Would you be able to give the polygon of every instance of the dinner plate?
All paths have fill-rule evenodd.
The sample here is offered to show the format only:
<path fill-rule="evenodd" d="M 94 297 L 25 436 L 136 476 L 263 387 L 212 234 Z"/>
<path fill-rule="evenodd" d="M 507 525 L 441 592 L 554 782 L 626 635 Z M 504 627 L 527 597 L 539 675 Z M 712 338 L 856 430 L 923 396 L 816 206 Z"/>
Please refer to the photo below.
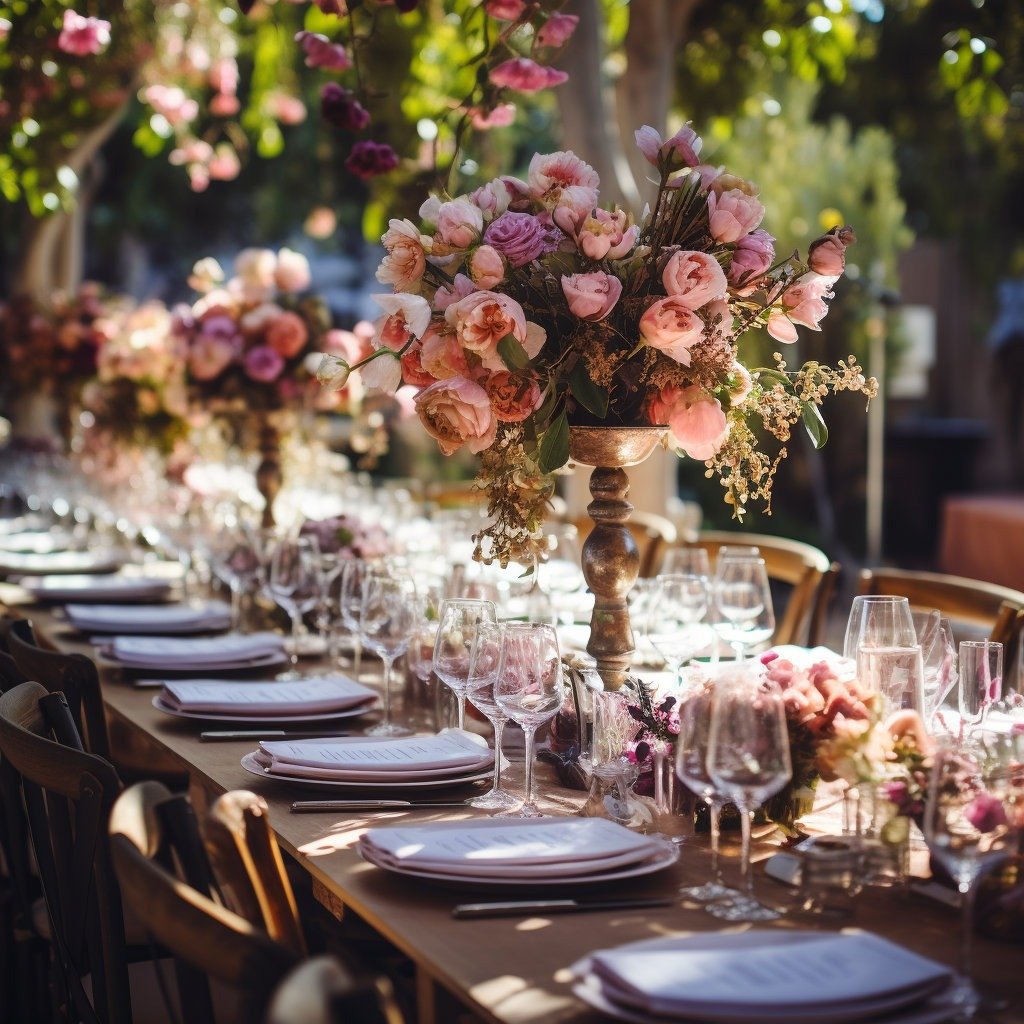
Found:
<path fill-rule="evenodd" d="M 124 669 L 133 671 L 160 672 L 167 675 L 191 674 L 197 672 L 217 674 L 272 667 L 285 663 L 289 656 L 283 651 L 273 651 L 256 658 L 231 662 L 206 662 L 158 664 L 148 660 L 140 661 L 124 661 L 108 655 L 98 654 L 96 658 L 97 663 L 108 667 Z"/>
<path fill-rule="evenodd" d="M 127 559 L 124 551 L 112 551 L 99 553 L 87 551 L 59 551 L 40 553 L 32 552 L 28 553 L 6 552 L 0 553 L 0 573 L 10 575 L 17 574 L 29 576 L 77 575 L 85 573 L 115 573 L 125 565 Z"/>
<path fill-rule="evenodd" d="M 0 534 L 0 551 L 7 553 L 30 554 L 50 554 L 71 549 L 75 542 L 71 534 L 64 532 L 42 531 L 26 531 L 26 532 L 7 535 Z"/>
<path fill-rule="evenodd" d="M 341 718 L 357 717 L 377 709 L 380 703 L 379 697 L 375 696 L 359 705 L 348 709 L 309 715 L 270 714 L 266 715 L 232 715 L 192 712 L 174 708 L 163 701 L 162 694 L 157 694 L 152 701 L 153 706 L 164 713 L 179 718 L 202 721 L 265 725 L 328 721 Z"/>
<path fill-rule="evenodd" d="M 61 576 L 48 575 L 37 577 L 26 577 L 19 583 L 35 600 L 61 602 L 84 601 L 116 603 L 131 601 L 159 602 L 166 600 L 171 590 L 171 583 L 165 579 L 118 576 L 71 575 Z"/>
<path fill-rule="evenodd" d="M 493 764 L 486 769 L 464 776 L 408 781 L 368 782 L 342 782 L 281 774 L 264 767 L 256 760 L 257 752 L 253 751 L 243 756 L 240 763 L 243 769 L 255 776 L 302 787 L 310 786 L 350 791 L 390 791 L 397 792 L 409 789 L 421 790 L 447 788 L 475 782 L 492 780 L 493 774 Z"/>

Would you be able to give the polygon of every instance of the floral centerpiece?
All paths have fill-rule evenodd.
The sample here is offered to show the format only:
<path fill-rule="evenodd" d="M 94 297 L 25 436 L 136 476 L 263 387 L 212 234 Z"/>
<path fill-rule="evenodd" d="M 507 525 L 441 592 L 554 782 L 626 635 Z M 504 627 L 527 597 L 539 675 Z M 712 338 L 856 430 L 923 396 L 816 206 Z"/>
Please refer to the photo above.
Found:
<path fill-rule="evenodd" d="M 386 531 L 376 525 L 368 525 L 353 515 L 343 515 L 321 520 L 306 520 L 300 529 L 301 536 L 311 536 L 317 540 L 321 554 L 335 556 L 341 561 L 352 559 L 377 559 L 386 556 L 391 551 Z"/>
<path fill-rule="evenodd" d="M 826 438 L 818 407 L 829 391 L 854 390 L 872 396 L 876 388 L 852 358 L 833 368 L 813 361 L 792 372 L 778 355 L 773 369 L 748 369 L 738 357 L 738 341 L 750 328 L 763 327 L 781 344 L 796 341 L 798 325 L 817 331 L 854 232 L 838 226 L 812 244 L 806 260 L 794 254 L 777 261 L 772 237 L 760 227 L 765 211 L 754 184 L 700 162 L 701 140 L 689 125 L 665 142 L 648 126 L 636 132 L 638 145 L 660 176 L 656 205 L 638 221 L 623 209 L 599 207 L 599 175 L 571 151 L 533 156 L 527 178 L 501 177 L 464 196 L 428 198 L 420 210 L 422 224 L 393 219 L 382 240 L 387 253 L 376 276 L 395 291 L 376 297 L 383 310 L 369 356 L 355 363 L 336 356 L 325 359 L 319 377 L 329 387 L 342 387 L 357 368 L 367 385 L 394 392 L 403 382 L 416 388 L 417 415 L 446 455 L 464 448 L 481 455 L 480 485 L 488 494 L 490 521 L 477 536 L 477 558 L 507 562 L 536 541 L 556 471 L 569 460 L 569 425 L 668 425 L 668 444 L 717 473 L 737 517 L 757 498 L 769 503 L 773 476 L 786 448 L 773 457 L 760 450 L 755 424 L 784 444 L 801 419 L 818 444 Z"/>

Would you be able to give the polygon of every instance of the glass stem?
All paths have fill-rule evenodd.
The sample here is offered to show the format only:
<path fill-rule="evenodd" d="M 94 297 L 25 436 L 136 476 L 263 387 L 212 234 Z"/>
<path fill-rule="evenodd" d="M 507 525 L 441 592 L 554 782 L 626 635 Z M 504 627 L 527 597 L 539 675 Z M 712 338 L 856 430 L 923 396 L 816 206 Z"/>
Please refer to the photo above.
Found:
<path fill-rule="evenodd" d="M 465 695 L 461 693 L 457 693 L 458 718 L 457 718 L 459 730 L 464 730 L 465 724 L 465 711 L 466 699 Z"/>
<path fill-rule="evenodd" d="M 361 673 L 362 651 L 362 642 L 360 634 L 356 631 L 353 631 L 353 638 L 354 660 L 353 671 L 355 680 L 359 681 Z"/>
<path fill-rule="evenodd" d="M 975 887 L 971 881 L 959 883 L 958 888 L 961 899 L 961 910 L 962 916 L 958 963 L 958 970 L 963 978 L 970 980 L 972 976 L 973 918 L 973 913 L 975 898 Z"/>
<path fill-rule="evenodd" d="M 526 742 L 525 746 L 526 768 L 525 793 L 524 808 L 533 808 L 533 767 L 535 748 L 535 740 L 536 726 L 525 728 L 525 736 Z"/>
<path fill-rule="evenodd" d="M 737 663 L 744 661 L 744 647 L 742 643 L 735 643 L 732 645 L 736 656 Z"/>
<path fill-rule="evenodd" d="M 290 658 L 290 662 L 293 668 L 297 668 L 299 657 L 299 637 L 302 624 L 302 616 L 296 607 L 295 609 L 290 610 L 292 648 Z"/>
<path fill-rule="evenodd" d="M 394 658 L 384 655 L 382 659 L 384 667 L 383 677 L 384 699 L 384 727 L 390 727 L 391 723 L 391 675 Z"/>
<path fill-rule="evenodd" d="M 754 899 L 753 884 L 753 876 L 751 868 L 750 850 L 751 844 L 751 828 L 753 812 L 740 807 L 741 819 L 741 876 L 743 880 L 743 890 L 748 897 Z"/>
<path fill-rule="evenodd" d="M 504 718 L 499 718 L 493 722 L 494 730 L 494 742 L 495 760 L 492 787 L 492 793 L 500 792 L 501 772 L 502 738 L 505 722 Z"/>
<path fill-rule="evenodd" d="M 230 586 L 231 606 L 231 621 L 233 630 L 239 630 L 241 623 L 241 590 L 239 586 L 233 582 Z"/>
<path fill-rule="evenodd" d="M 710 823 L 712 870 L 713 880 L 717 883 L 722 884 L 722 876 L 719 852 L 720 844 L 720 832 L 722 804 L 720 800 L 713 798 L 708 801 L 710 816 Z"/>

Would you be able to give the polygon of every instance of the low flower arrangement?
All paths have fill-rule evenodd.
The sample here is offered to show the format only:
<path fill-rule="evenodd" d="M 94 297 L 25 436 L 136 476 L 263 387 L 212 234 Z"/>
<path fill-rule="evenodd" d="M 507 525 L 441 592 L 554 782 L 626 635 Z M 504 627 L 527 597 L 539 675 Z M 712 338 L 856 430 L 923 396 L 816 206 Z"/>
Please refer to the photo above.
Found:
<path fill-rule="evenodd" d="M 673 449 L 705 463 L 709 475 L 718 475 L 737 517 L 756 499 L 770 504 L 771 483 L 785 447 L 773 458 L 761 450 L 753 427 L 762 428 L 784 445 L 801 420 L 818 445 L 827 435 L 818 409 L 827 393 L 850 389 L 872 397 L 877 388 L 851 357 L 834 368 L 813 361 L 792 372 L 778 354 L 774 368 L 750 369 L 738 357 L 738 342 L 749 329 L 762 326 L 781 344 L 796 341 L 798 325 L 817 331 L 855 235 L 840 225 L 811 244 L 806 260 L 795 254 L 776 260 L 774 240 L 760 225 L 765 213 L 756 185 L 700 161 L 701 140 L 688 125 L 666 142 L 649 126 L 636 132 L 638 146 L 660 176 L 655 206 L 638 221 L 623 209 L 599 207 L 599 178 L 591 166 L 569 151 L 533 156 L 527 178 L 501 177 L 457 198 L 433 196 L 420 208 L 421 223 L 394 219 L 382 239 L 386 254 L 376 277 L 395 291 L 375 297 L 385 313 L 377 322 L 372 354 L 356 362 L 335 355 L 324 360 L 318 375 L 327 388 L 343 387 L 357 368 L 365 384 L 391 393 L 404 383 L 415 387 L 417 415 L 446 455 L 464 448 L 481 455 L 480 486 L 488 492 L 490 521 L 477 536 L 477 558 L 507 562 L 536 540 L 553 486 L 553 473 L 569 460 L 569 425 L 667 425 Z"/>
<path fill-rule="evenodd" d="M 322 554 L 336 556 L 341 560 L 358 559 L 372 560 L 382 558 L 391 552 L 386 531 L 375 525 L 368 525 L 355 516 L 343 515 L 321 520 L 306 520 L 300 529 L 300 535 L 315 537 Z"/>

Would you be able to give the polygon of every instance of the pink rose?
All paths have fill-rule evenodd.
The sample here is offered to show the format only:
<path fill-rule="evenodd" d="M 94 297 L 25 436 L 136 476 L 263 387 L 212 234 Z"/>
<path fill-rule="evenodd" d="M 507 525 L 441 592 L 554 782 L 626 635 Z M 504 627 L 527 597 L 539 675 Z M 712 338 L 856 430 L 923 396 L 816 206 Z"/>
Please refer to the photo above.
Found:
<path fill-rule="evenodd" d="M 440 204 L 435 221 L 438 239 L 451 249 L 465 250 L 477 240 L 483 230 L 483 216 L 481 211 L 467 199 L 460 198 Z"/>
<path fill-rule="evenodd" d="M 406 384 L 418 388 L 424 388 L 435 382 L 436 378 L 422 367 L 422 341 L 417 340 L 403 353 L 400 360 L 402 381 Z"/>
<path fill-rule="evenodd" d="M 719 451 L 729 432 L 728 421 L 719 402 L 694 385 L 683 389 L 671 387 L 665 389 L 650 402 L 649 414 L 653 423 L 667 423 L 671 434 L 677 445 L 690 457 L 700 461 L 705 461 L 711 458 Z"/>
<path fill-rule="evenodd" d="M 845 271 L 845 249 L 856 242 L 856 236 L 852 228 L 846 226 L 841 228 L 834 228 L 829 232 L 812 242 L 808 251 L 808 264 L 811 271 L 824 277 L 837 278 Z"/>
<path fill-rule="evenodd" d="M 663 352 L 684 366 L 690 366 L 690 349 L 703 338 L 704 324 L 700 317 L 682 300 L 675 296 L 668 296 L 654 302 L 642 316 L 639 323 L 640 334 L 648 345 Z"/>
<path fill-rule="evenodd" d="M 268 346 L 256 346 L 247 353 L 244 360 L 244 368 L 247 376 L 256 381 L 263 383 L 270 383 L 276 380 L 283 371 L 285 364 L 284 358 L 276 351 Z"/>
<path fill-rule="evenodd" d="M 731 285 L 745 291 L 756 287 L 757 280 L 771 267 L 775 259 L 774 239 L 764 229 L 757 229 L 738 240 L 729 269 L 728 278 Z"/>
<path fill-rule="evenodd" d="M 489 397 L 494 414 L 499 421 L 516 423 L 525 420 L 538 408 L 541 402 L 541 393 L 537 381 L 531 377 L 525 379 L 520 375 L 514 375 L 506 371 L 500 371 L 488 376 L 482 383 Z"/>
<path fill-rule="evenodd" d="M 650 164 L 666 171 L 673 171 L 684 167 L 697 167 L 699 163 L 698 155 L 702 147 L 702 140 L 687 122 L 674 136 L 663 142 L 660 133 L 655 129 L 646 125 L 635 131 L 635 139 L 638 147 Z"/>
<path fill-rule="evenodd" d="M 188 355 L 189 370 L 194 378 L 200 381 L 212 380 L 221 374 L 231 363 L 235 356 L 236 348 L 231 340 L 212 334 L 201 333 L 195 338 L 190 347 Z"/>
<path fill-rule="evenodd" d="M 498 343 L 509 333 L 524 347 L 531 358 L 536 355 L 544 341 L 543 331 L 537 345 L 535 336 L 531 337 L 522 307 L 511 297 L 491 291 L 477 291 L 449 306 L 445 312 L 447 322 L 454 327 L 460 344 L 467 350 L 480 356 L 484 368 L 498 371 L 506 368 L 497 351 Z"/>
<path fill-rule="evenodd" d="M 613 212 L 598 208 L 592 210 L 582 221 L 576 234 L 577 245 L 582 252 L 591 259 L 621 259 L 631 251 L 636 241 L 639 230 L 636 225 L 628 226 L 628 215 L 617 207 Z"/>
<path fill-rule="evenodd" d="M 266 334 L 266 342 L 273 350 L 286 359 L 295 357 L 304 347 L 308 339 L 308 329 L 304 320 L 294 312 L 285 312 L 270 322 Z"/>
<path fill-rule="evenodd" d="M 305 62 L 307 67 L 345 71 L 352 66 L 351 58 L 343 46 L 333 43 L 325 36 L 307 31 L 301 31 L 296 34 L 295 39 L 301 46 L 306 56 Z"/>
<path fill-rule="evenodd" d="M 277 255 L 277 263 L 274 275 L 275 284 L 280 291 L 288 293 L 300 293 L 309 288 L 311 283 L 311 273 L 308 259 L 302 254 L 287 248 L 282 248 Z"/>
<path fill-rule="evenodd" d="M 434 309 L 440 312 L 445 311 L 451 305 L 476 291 L 476 287 L 470 278 L 463 274 L 457 274 L 451 287 L 441 286 L 435 292 L 433 303 Z"/>
<path fill-rule="evenodd" d="M 99 18 L 83 16 L 72 10 L 66 9 L 63 15 L 62 28 L 57 41 L 58 48 L 65 53 L 81 57 L 101 53 L 111 42 L 111 22 Z"/>
<path fill-rule="evenodd" d="M 468 377 L 470 373 L 465 353 L 454 334 L 448 333 L 443 334 L 431 327 L 423 337 L 420 355 L 420 363 L 423 369 L 435 379 L 440 380 L 456 377 Z"/>
<path fill-rule="evenodd" d="M 701 251 L 676 251 L 666 264 L 662 276 L 662 281 L 668 295 L 675 296 L 692 309 L 696 310 L 708 303 L 725 295 L 727 290 L 727 281 L 719 262 L 712 256 Z"/>
<path fill-rule="evenodd" d="M 541 46 L 552 47 L 560 47 L 566 43 L 575 31 L 579 22 L 579 16 L 559 13 L 553 13 L 537 34 L 537 41 Z"/>
<path fill-rule="evenodd" d="M 612 311 L 622 292 L 621 279 L 603 272 L 595 272 L 561 277 L 561 285 L 571 312 L 580 319 L 592 321 L 602 320 Z"/>
<path fill-rule="evenodd" d="M 499 88 L 508 88 L 525 93 L 532 93 L 561 84 L 568 80 L 568 74 L 553 68 L 541 65 L 528 58 L 518 57 L 502 62 L 490 71 L 490 81 Z"/>
<path fill-rule="evenodd" d="M 486 220 L 492 220 L 505 212 L 508 208 L 511 196 L 507 185 L 500 179 L 496 179 L 478 188 L 468 196 L 470 202 L 478 207 Z"/>
<path fill-rule="evenodd" d="M 484 233 L 484 242 L 494 248 L 514 269 L 523 266 L 550 250 L 550 242 L 549 233 L 535 216 L 527 213 L 505 212 L 491 223 Z"/>
<path fill-rule="evenodd" d="M 398 166 L 399 161 L 397 153 L 388 145 L 375 142 L 371 140 L 362 140 L 354 145 L 344 166 L 353 174 L 364 180 L 392 171 Z"/>
<path fill-rule="evenodd" d="M 482 452 L 494 442 L 497 424 L 487 393 L 480 385 L 461 377 L 455 377 L 447 380 L 441 380 L 422 391 L 415 400 L 416 411 L 427 432 L 436 439 L 443 453 L 449 456 L 464 446 L 474 453 Z"/>
<path fill-rule="evenodd" d="M 738 188 L 731 188 L 719 194 L 713 190 L 709 193 L 708 202 L 710 232 L 715 241 L 722 243 L 736 242 L 757 228 L 764 216 L 764 207 L 756 196 L 747 193 Z"/>
<path fill-rule="evenodd" d="M 474 107 L 469 110 L 471 125 L 475 130 L 482 131 L 509 126 L 514 123 L 516 115 L 516 105 L 509 103 L 499 104 L 489 111 L 484 109 Z"/>
<path fill-rule="evenodd" d="M 560 151 L 550 154 L 535 154 L 529 165 L 528 184 L 531 197 L 542 203 L 551 213 L 555 223 L 564 231 L 569 231 L 593 210 L 598 201 L 600 178 L 593 168 L 570 151 Z"/>
<path fill-rule="evenodd" d="M 505 274 L 505 268 L 501 257 L 495 249 L 488 245 L 482 245 L 476 249 L 470 260 L 469 268 L 471 278 L 478 287 L 485 289 L 492 289 L 503 281 Z"/>
<path fill-rule="evenodd" d="M 487 0 L 485 7 L 487 14 L 499 20 L 508 21 L 516 21 L 521 17 L 526 8 L 525 0 Z"/>
<path fill-rule="evenodd" d="M 782 295 L 781 307 L 773 310 L 769 318 L 767 328 L 770 335 L 780 342 L 789 343 L 797 341 L 796 323 L 820 331 L 820 322 L 828 312 L 827 299 L 832 298 L 831 279 L 807 274 Z"/>
<path fill-rule="evenodd" d="M 426 266 L 425 254 L 419 231 L 409 220 L 392 219 L 389 223 L 389 228 L 382 238 L 382 244 L 388 252 L 375 274 L 379 282 L 392 285 L 396 291 L 405 291 L 411 288 L 421 280 Z"/>

